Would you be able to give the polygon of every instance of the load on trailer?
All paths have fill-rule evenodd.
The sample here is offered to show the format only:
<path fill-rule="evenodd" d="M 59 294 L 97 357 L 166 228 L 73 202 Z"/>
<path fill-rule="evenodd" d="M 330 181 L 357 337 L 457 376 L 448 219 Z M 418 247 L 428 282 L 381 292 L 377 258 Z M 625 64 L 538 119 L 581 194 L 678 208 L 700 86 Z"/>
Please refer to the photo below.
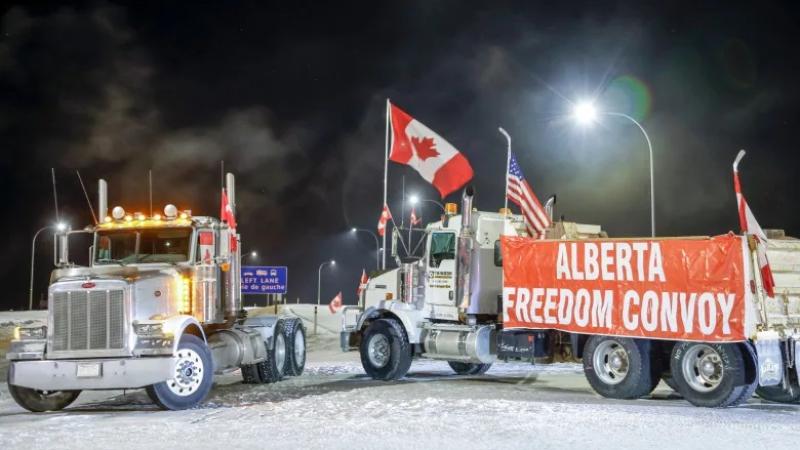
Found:
<path fill-rule="evenodd" d="M 214 375 L 241 369 L 245 383 L 271 383 L 290 375 L 301 375 L 305 364 L 305 332 L 300 318 L 285 315 L 248 317 L 241 305 L 240 274 L 241 238 L 226 220 L 192 215 L 190 211 L 180 211 L 173 205 L 167 205 L 162 214 L 127 213 L 119 205 L 107 216 L 107 183 L 100 179 L 98 191 L 100 223 L 82 231 L 57 233 L 56 269 L 52 272 L 48 295 L 47 326 L 19 327 L 6 358 L 11 361 L 8 376 L 9 391 L 19 405 L 33 412 L 59 410 L 71 404 L 83 390 L 144 388 L 153 402 L 163 409 L 183 409 L 195 406 L 209 394 Z M 77 267 L 69 259 L 69 235 L 86 232 L 94 234 L 89 267 Z M 226 174 L 227 211 L 231 218 L 235 211 L 234 175 Z"/>
<path fill-rule="evenodd" d="M 555 221 L 542 240 L 528 237 L 521 216 L 473 210 L 473 191 L 465 189 L 461 215 L 449 214 L 426 227 L 426 249 L 422 258 L 371 278 L 358 306 L 344 309 L 342 349 L 359 351 L 365 371 L 374 379 L 389 380 L 404 377 L 414 356 L 445 360 L 457 374 L 482 374 L 496 361 L 521 360 L 538 364 L 565 361 L 582 362 L 587 379 L 594 390 L 607 398 L 632 399 L 648 395 L 662 379 L 695 406 L 728 407 L 744 402 L 757 391 L 766 400 L 800 402 L 796 356 L 800 346 L 800 241 L 772 232 L 768 250 L 776 284 L 774 297 L 767 296 L 756 259 L 754 236 L 746 235 L 703 237 L 609 239 L 599 226 Z"/>

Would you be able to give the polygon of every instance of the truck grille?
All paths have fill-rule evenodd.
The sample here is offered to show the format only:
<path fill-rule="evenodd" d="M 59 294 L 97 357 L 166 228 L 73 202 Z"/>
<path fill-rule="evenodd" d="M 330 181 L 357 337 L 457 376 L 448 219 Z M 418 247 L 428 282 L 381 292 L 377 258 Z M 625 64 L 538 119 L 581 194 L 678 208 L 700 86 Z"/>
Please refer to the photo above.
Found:
<path fill-rule="evenodd" d="M 52 342 L 50 348 L 54 351 L 69 351 L 119 349 L 124 347 L 124 300 L 123 290 L 76 290 L 54 292 L 52 302 Z"/>

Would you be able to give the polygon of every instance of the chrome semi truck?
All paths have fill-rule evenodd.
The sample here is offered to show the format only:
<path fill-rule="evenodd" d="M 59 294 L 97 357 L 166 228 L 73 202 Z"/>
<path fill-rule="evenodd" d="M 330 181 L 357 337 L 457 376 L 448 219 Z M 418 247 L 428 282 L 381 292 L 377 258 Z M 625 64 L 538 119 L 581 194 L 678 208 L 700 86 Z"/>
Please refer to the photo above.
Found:
<path fill-rule="evenodd" d="M 757 259 L 754 235 L 729 235 L 713 237 L 609 239 L 599 226 L 556 221 L 541 239 L 528 236 L 522 217 L 503 210 L 497 213 L 473 210 L 473 190 L 466 188 L 460 215 L 452 203 L 441 220 L 427 225 L 425 256 L 373 277 L 360 297 L 361 305 L 344 309 L 341 342 L 344 351 L 359 350 L 365 372 L 376 380 L 394 380 L 404 377 L 416 357 L 446 361 L 456 374 L 480 375 L 497 361 L 515 360 L 539 364 L 563 361 L 582 363 L 589 385 L 602 396 L 627 400 L 648 395 L 662 379 L 693 405 L 711 407 L 735 406 L 757 393 L 765 399 L 783 402 L 800 402 L 797 356 L 800 349 L 800 241 L 773 233 L 767 249 L 775 280 L 774 295 L 767 295 Z"/>
<path fill-rule="evenodd" d="M 100 179 L 98 193 L 100 223 L 79 231 L 66 231 L 56 234 L 56 267 L 49 280 L 47 325 L 18 327 L 6 358 L 10 360 L 8 383 L 10 393 L 20 406 L 35 412 L 59 410 L 74 402 L 82 390 L 99 390 L 144 388 L 156 406 L 170 410 L 192 408 L 204 400 L 212 387 L 214 375 L 240 370 L 245 383 L 267 383 L 303 373 L 305 362 L 305 332 L 301 319 L 286 315 L 248 317 L 242 307 L 240 285 L 241 238 L 227 221 L 193 214 L 168 204 L 161 213 L 147 215 L 117 206 L 108 214 L 106 181 Z M 89 266 L 78 266 L 71 262 L 69 238 L 76 233 L 92 233 Z M 226 175 L 227 210 L 232 218 L 236 207 L 233 174 Z"/>

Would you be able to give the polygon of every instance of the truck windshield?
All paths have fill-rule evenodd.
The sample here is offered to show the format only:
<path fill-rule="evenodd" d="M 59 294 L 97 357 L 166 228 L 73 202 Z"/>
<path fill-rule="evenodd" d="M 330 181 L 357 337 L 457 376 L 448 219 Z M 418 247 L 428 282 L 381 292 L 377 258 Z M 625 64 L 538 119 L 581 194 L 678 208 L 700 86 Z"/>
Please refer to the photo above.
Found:
<path fill-rule="evenodd" d="M 116 264 L 123 265 L 139 263 L 174 263 L 189 261 L 191 233 L 191 228 L 170 228 L 168 229 L 134 229 L 101 231 L 97 233 L 96 247 L 94 260 L 94 264 Z"/>

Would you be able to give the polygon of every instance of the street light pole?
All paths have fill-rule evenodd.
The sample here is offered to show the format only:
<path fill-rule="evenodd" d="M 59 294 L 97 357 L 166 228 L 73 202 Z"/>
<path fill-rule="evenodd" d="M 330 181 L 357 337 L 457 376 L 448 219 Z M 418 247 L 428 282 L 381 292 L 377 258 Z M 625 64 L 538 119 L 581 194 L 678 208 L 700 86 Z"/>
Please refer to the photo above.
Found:
<path fill-rule="evenodd" d="M 355 227 L 350 230 L 354 233 L 361 231 L 370 234 L 374 238 L 376 246 L 376 270 L 380 270 L 380 253 L 381 249 L 379 240 L 376 234 L 370 230 L 362 228 Z"/>
<path fill-rule="evenodd" d="M 631 121 L 638 127 L 644 136 L 648 146 L 649 156 L 650 188 L 651 218 L 651 237 L 655 237 L 656 233 L 655 208 L 654 191 L 654 172 L 653 151 L 650 139 L 645 129 L 639 122 L 629 115 L 624 113 L 610 112 L 606 112 L 605 115 L 622 117 Z"/>
<path fill-rule="evenodd" d="M 435 204 L 440 208 L 441 208 L 443 212 L 446 212 L 446 209 L 444 205 L 440 202 L 435 200 L 429 199 L 422 199 L 415 195 L 411 195 L 409 199 L 409 201 L 412 206 L 420 202 L 429 202 Z"/>
<path fill-rule="evenodd" d="M 325 265 L 335 265 L 335 260 L 329 260 L 331 261 L 326 261 L 320 264 L 318 271 L 318 287 L 317 306 L 321 306 L 321 272 L 322 270 Z"/>
<path fill-rule="evenodd" d="M 33 310 L 33 301 L 34 279 L 35 257 L 36 241 L 40 233 L 46 230 L 50 229 L 54 229 L 61 230 L 65 229 L 65 225 L 60 223 L 56 226 L 51 225 L 43 227 L 37 231 L 34 235 L 32 240 L 31 253 L 30 279 L 29 292 L 29 310 Z"/>
<path fill-rule="evenodd" d="M 507 142 L 507 153 L 505 181 L 504 204 L 504 214 L 508 214 L 508 179 L 510 169 L 511 153 L 511 138 L 504 128 L 498 126 L 498 131 L 506 138 Z"/>
<path fill-rule="evenodd" d="M 656 230 L 655 219 L 654 182 L 654 172 L 653 151 L 650 139 L 645 129 L 639 122 L 629 115 L 624 113 L 604 111 L 598 111 L 590 101 L 585 101 L 574 105 L 573 116 L 580 123 L 586 125 L 593 123 L 599 114 L 624 118 L 632 122 L 637 126 L 644 136 L 648 147 L 649 155 L 650 189 L 651 227 L 651 237 L 655 237 Z"/>

